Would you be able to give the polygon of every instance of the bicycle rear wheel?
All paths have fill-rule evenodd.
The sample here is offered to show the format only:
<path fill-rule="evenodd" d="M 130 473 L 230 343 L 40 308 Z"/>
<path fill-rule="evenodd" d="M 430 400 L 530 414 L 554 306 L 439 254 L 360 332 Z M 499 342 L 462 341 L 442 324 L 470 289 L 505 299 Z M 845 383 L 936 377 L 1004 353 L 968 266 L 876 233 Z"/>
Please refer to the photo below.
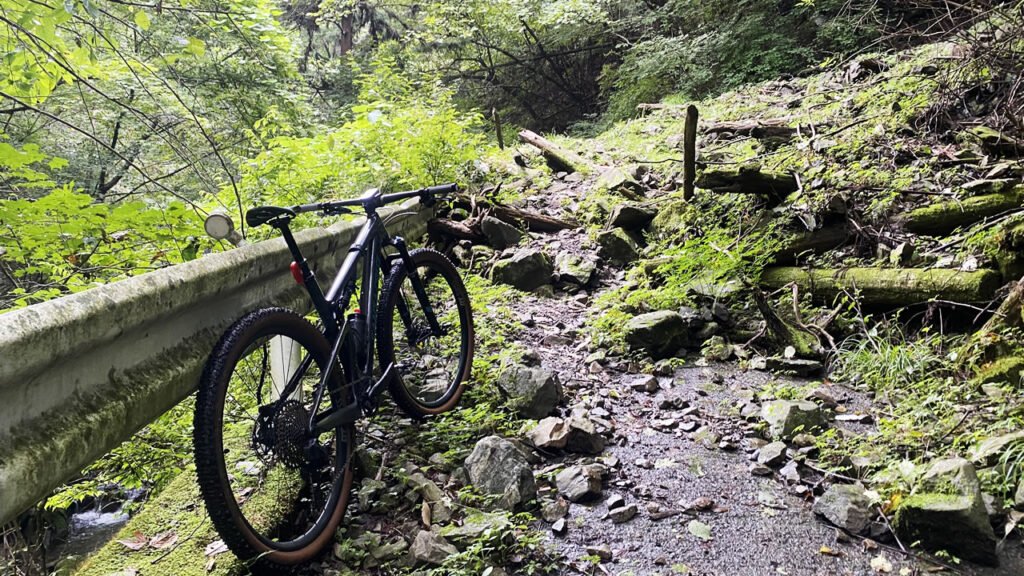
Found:
<path fill-rule="evenodd" d="M 330 345 L 315 325 L 293 312 L 278 308 L 255 311 L 236 322 L 221 339 L 208 359 L 200 384 L 194 418 L 194 441 L 198 481 L 210 518 L 227 546 L 241 559 L 254 561 L 254 569 L 267 573 L 286 573 L 315 558 L 332 540 L 347 503 L 352 480 L 351 455 L 354 450 L 354 428 L 339 428 L 312 440 L 307 427 L 314 404 L 314 392 L 329 361 Z M 346 403 L 350 394 L 343 384 L 343 370 L 337 366 L 318 413 Z"/>
<path fill-rule="evenodd" d="M 401 261 L 393 267 L 383 286 L 377 326 L 378 358 L 382 371 L 394 362 L 393 374 L 388 382 L 389 391 L 399 407 L 410 416 L 417 418 L 450 410 L 459 400 L 470 375 L 474 350 L 472 312 L 466 289 L 456 269 L 444 255 L 428 248 L 410 251 L 411 260 L 425 290 L 426 302 L 421 301 L 412 284 L 409 271 Z M 432 310 L 437 326 L 431 326 L 427 310 Z"/>

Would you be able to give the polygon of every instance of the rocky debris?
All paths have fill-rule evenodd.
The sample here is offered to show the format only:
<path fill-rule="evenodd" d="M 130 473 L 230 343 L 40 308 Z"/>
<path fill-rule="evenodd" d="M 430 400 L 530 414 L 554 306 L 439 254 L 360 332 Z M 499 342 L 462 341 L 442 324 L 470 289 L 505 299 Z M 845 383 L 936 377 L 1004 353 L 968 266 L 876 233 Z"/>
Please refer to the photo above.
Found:
<path fill-rule="evenodd" d="M 537 497 L 537 489 L 533 472 L 525 458 L 513 443 L 496 436 L 489 436 L 479 440 L 464 464 L 471 484 L 484 494 L 501 495 L 498 506 L 511 511 Z"/>
<path fill-rule="evenodd" d="M 527 438 L 536 448 L 547 449 L 560 449 L 565 447 L 568 441 L 569 429 L 562 418 L 554 417 L 547 417 L 542 420 L 527 434 Z"/>
<path fill-rule="evenodd" d="M 799 483 L 802 479 L 799 464 L 795 459 L 790 461 L 779 470 L 778 474 L 786 483 L 793 484 Z"/>
<path fill-rule="evenodd" d="M 676 312 L 667 310 L 662 310 L 635 316 L 628 321 L 625 328 L 625 340 L 632 348 L 645 350 L 657 359 L 670 356 L 689 342 L 687 324 L 681 315 Z"/>
<path fill-rule="evenodd" d="M 639 258 L 639 246 L 637 241 L 627 232 L 621 228 L 616 228 L 599 233 L 597 237 L 598 255 L 608 261 L 613 265 L 622 267 L 630 264 Z"/>
<path fill-rule="evenodd" d="M 544 520 L 552 523 L 559 519 L 564 518 L 567 514 L 569 510 L 569 504 L 564 498 L 558 497 L 554 500 L 546 503 L 541 510 L 541 515 Z"/>
<path fill-rule="evenodd" d="M 607 562 L 611 560 L 613 556 L 611 548 L 606 544 L 597 546 L 593 545 L 585 547 L 587 554 L 599 558 L 600 561 Z"/>
<path fill-rule="evenodd" d="M 619 508 L 625 506 L 625 499 L 621 496 L 617 494 L 611 494 L 607 499 L 605 503 L 609 511 L 613 509 Z"/>
<path fill-rule="evenodd" d="M 974 464 L 982 466 L 989 465 L 987 466 L 995 465 L 1002 453 L 1011 445 L 1024 443 L 1024 430 L 998 436 L 994 436 L 984 439 L 969 450 L 969 458 Z"/>
<path fill-rule="evenodd" d="M 564 535 L 567 531 L 567 524 L 565 518 L 560 518 L 551 524 L 551 529 L 552 533 L 559 536 Z"/>
<path fill-rule="evenodd" d="M 625 202 L 614 207 L 610 215 L 606 227 L 610 229 L 615 228 L 622 228 L 628 230 L 638 230 L 643 228 L 649 224 L 657 214 L 657 210 L 651 206 L 639 203 L 629 202 Z"/>
<path fill-rule="evenodd" d="M 359 489 L 356 495 L 359 512 L 367 512 L 374 508 L 387 486 L 384 482 L 370 478 L 361 481 Z"/>
<path fill-rule="evenodd" d="M 652 375 L 643 374 L 639 375 L 633 375 L 627 381 L 628 385 L 633 391 L 653 393 L 658 391 L 660 388 L 657 378 Z"/>
<path fill-rule="evenodd" d="M 725 339 L 721 336 L 711 336 L 702 348 L 702 354 L 705 360 L 709 362 L 724 362 L 730 359 L 733 354 L 733 347 L 727 343 Z"/>
<path fill-rule="evenodd" d="M 627 522 L 636 516 L 638 510 L 636 504 L 629 504 L 609 510 L 608 515 L 612 522 L 617 524 Z"/>
<path fill-rule="evenodd" d="M 809 432 L 822 428 L 824 422 L 820 408 L 814 402 L 806 401 L 777 400 L 763 403 L 760 416 L 769 424 L 769 432 L 772 437 L 787 439 L 800 432 Z"/>
<path fill-rule="evenodd" d="M 571 417 L 566 420 L 566 425 L 569 429 L 566 447 L 569 451 L 578 453 L 589 454 L 600 454 L 604 449 L 606 442 L 604 437 L 597 433 L 594 423 L 590 420 L 579 417 Z"/>
<path fill-rule="evenodd" d="M 691 203 L 684 200 L 674 200 L 663 205 L 649 225 L 653 234 L 657 237 L 663 237 L 667 238 L 684 229 L 686 225 L 685 218 L 686 212 L 692 209 Z"/>
<path fill-rule="evenodd" d="M 502 512 L 492 512 L 472 511 L 466 515 L 461 524 L 449 524 L 440 530 L 439 534 L 460 546 L 462 546 L 480 538 L 486 531 L 499 531 L 512 525 L 506 513 Z"/>
<path fill-rule="evenodd" d="M 458 554 L 458 550 L 441 535 L 421 529 L 417 534 L 409 551 L 409 557 L 413 564 L 420 565 L 424 564 L 437 566 L 442 564 L 450 556 Z"/>
<path fill-rule="evenodd" d="M 554 273 L 559 279 L 562 282 L 583 286 L 587 285 L 592 279 L 597 267 L 597 263 L 592 258 L 574 254 L 567 252 L 561 252 L 555 257 Z"/>
<path fill-rule="evenodd" d="M 786 457 L 787 446 L 784 442 L 776 441 L 763 446 L 760 450 L 757 457 L 757 463 L 763 465 L 771 467 L 777 466 L 782 464 Z"/>
<path fill-rule="evenodd" d="M 958 557 L 988 565 L 997 565 L 996 540 L 983 500 L 979 482 L 973 465 L 965 459 L 954 458 L 934 462 L 918 484 L 916 492 L 902 501 L 896 513 L 895 528 L 904 541 L 918 541 L 926 548 L 934 550 L 945 550 Z"/>
<path fill-rule="evenodd" d="M 571 502 L 578 502 L 593 499 L 601 495 L 602 487 L 602 467 L 592 464 L 588 465 L 575 465 L 564 469 L 555 476 L 557 490 Z"/>
<path fill-rule="evenodd" d="M 517 250 L 508 258 L 497 261 L 492 268 L 490 278 L 493 282 L 509 285 L 522 291 L 531 291 L 550 283 L 553 270 L 552 266 L 546 255 L 539 251 L 524 248 Z"/>
<path fill-rule="evenodd" d="M 587 454 L 599 454 L 605 447 L 605 438 L 597 432 L 594 423 L 583 417 L 572 417 L 565 419 L 554 417 L 547 417 L 528 433 L 528 438 L 533 445 L 538 448 L 554 449 L 563 448 L 571 452 Z"/>
<path fill-rule="evenodd" d="M 480 229 L 490 245 L 501 250 L 517 245 L 522 239 L 524 235 L 519 229 L 497 218 L 490 216 L 485 216 L 480 223 Z"/>
<path fill-rule="evenodd" d="M 831 486 L 814 504 L 813 511 L 829 520 L 833 524 L 855 534 L 865 531 L 875 516 L 871 509 L 871 502 L 862 486 L 856 485 L 843 485 L 837 484 Z"/>
<path fill-rule="evenodd" d="M 536 419 L 543 418 L 556 408 L 563 398 L 562 386 L 555 374 L 542 368 L 519 365 L 511 365 L 501 372 L 497 380 L 497 385 L 499 389 L 510 401 L 520 415 L 526 418 Z"/>
<path fill-rule="evenodd" d="M 824 369 L 824 365 L 819 361 L 807 359 L 776 357 L 766 358 L 765 367 L 768 371 L 777 372 L 790 373 L 798 376 L 807 377 L 822 373 Z"/>
<path fill-rule="evenodd" d="M 622 193 L 626 195 L 635 197 L 644 193 L 645 189 L 638 181 L 621 169 L 613 166 L 603 170 L 598 177 L 594 185 L 595 189 Z"/>

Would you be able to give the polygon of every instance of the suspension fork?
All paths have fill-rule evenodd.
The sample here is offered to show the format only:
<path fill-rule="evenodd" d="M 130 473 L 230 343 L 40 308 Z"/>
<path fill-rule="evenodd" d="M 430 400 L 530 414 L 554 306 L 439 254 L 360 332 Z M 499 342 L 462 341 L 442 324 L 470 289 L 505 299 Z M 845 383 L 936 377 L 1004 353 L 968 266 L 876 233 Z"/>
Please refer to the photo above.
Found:
<path fill-rule="evenodd" d="M 435 336 L 441 336 L 443 331 L 430 304 L 425 288 L 418 272 L 415 267 L 403 237 L 396 237 L 392 242 L 405 266 L 408 277 L 430 327 Z M 406 308 L 402 314 L 402 308 L 406 307 L 400 298 L 399 303 L 400 314 L 407 327 L 411 327 L 411 316 Z"/>

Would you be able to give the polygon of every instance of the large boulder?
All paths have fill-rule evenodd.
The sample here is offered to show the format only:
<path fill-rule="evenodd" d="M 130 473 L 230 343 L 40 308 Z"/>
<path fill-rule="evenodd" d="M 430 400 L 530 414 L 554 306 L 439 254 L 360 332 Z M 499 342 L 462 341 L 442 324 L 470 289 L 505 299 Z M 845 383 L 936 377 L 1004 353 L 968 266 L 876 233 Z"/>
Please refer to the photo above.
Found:
<path fill-rule="evenodd" d="M 632 202 L 626 202 L 616 206 L 612 211 L 608 219 L 606 227 L 610 229 L 618 227 L 627 230 L 638 230 L 646 227 L 657 214 L 657 210 L 654 207 L 644 204 Z"/>
<path fill-rule="evenodd" d="M 600 173 L 595 183 L 594 188 L 598 190 L 605 190 L 611 192 L 618 192 L 627 195 L 642 195 L 645 191 L 644 186 L 631 176 L 621 169 L 616 167 L 609 167 Z"/>
<path fill-rule="evenodd" d="M 509 285 L 524 291 L 530 291 L 550 283 L 553 270 L 552 266 L 546 255 L 538 251 L 527 249 L 519 249 L 509 258 L 501 260 L 495 263 L 491 271 L 491 278 L 492 282 Z"/>
<path fill-rule="evenodd" d="M 520 365 L 512 365 L 501 372 L 497 380 L 497 385 L 500 391 L 508 398 L 518 414 L 526 418 L 535 419 L 543 418 L 556 408 L 563 396 L 562 387 L 556 374 L 539 367 L 531 367 Z"/>
<path fill-rule="evenodd" d="M 625 266 L 639 259 L 639 249 L 638 242 L 631 235 L 621 228 L 615 228 L 599 233 L 597 237 L 598 254 L 615 266 Z"/>
<path fill-rule="evenodd" d="M 625 330 L 625 340 L 632 348 L 645 350 L 657 359 L 664 358 L 670 356 L 680 348 L 689 344 L 689 333 L 686 322 L 682 316 L 674 311 L 663 310 L 644 314 L 632 318 L 627 322 Z"/>
<path fill-rule="evenodd" d="M 833 524 L 855 534 L 859 534 L 867 528 L 874 517 L 871 507 L 871 502 L 862 486 L 854 485 L 833 485 L 816 501 L 813 507 L 814 512 L 825 517 Z"/>
<path fill-rule="evenodd" d="M 558 276 L 560 281 L 583 286 L 590 282 L 597 267 L 596 263 L 592 258 L 566 252 L 561 252 L 555 257 L 554 273 Z"/>
<path fill-rule="evenodd" d="M 488 436 L 478 442 L 465 462 L 465 467 L 471 484 L 483 494 L 500 496 L 498 504 L 502 509 L 513 510 L 536 498 L 537 488 L 533 472 L 524 456 L 513 443 L 496 436 Z"/>
<path fill-rule="evenodd" d="M 896 512 L 895 529 L 904 541 L 920 542 L 923 547 L 933 550 L 944 550 L 958 557 L 982 564 L 994 565 L 998 563 L 996 548 L 997 541 L 988 516 L 974 466 L 966 459 L 954 458 L 934 462 L 918 484 L 915 493 L 903 500 Z"/>
<path fill-rule="evenodd" d="M 807 401 L 774 400 L 763 404 L 761 416 L 768 423 L 770 435 L 774 438 L 790 438 L 794 435 L 801 432 L 811 432 L 823 428 L 824 422 L 821 410 L 815 402 Z"/>
<path fill-rule="evenodd" d="M 518 244 L 524 236 L 523 232 L 517 228 L 499 219 L 490 216 L 486 216 L 481 220 L 480 225 L 481 231 L 487 239 L 489 244 L 500 250 L 502 250 Z"/>

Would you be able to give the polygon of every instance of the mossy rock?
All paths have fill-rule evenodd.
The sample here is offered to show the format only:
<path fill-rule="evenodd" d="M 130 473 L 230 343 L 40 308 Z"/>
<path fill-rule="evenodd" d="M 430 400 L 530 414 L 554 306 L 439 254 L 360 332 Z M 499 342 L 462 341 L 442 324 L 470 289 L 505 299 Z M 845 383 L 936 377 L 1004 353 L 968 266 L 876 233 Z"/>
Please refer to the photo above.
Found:
<path fill-rule="evenodd" d="M 1007 383 L 1019 388 L 1021 383 L 1021 378 L 1024 373 L 1024 359 L 1016 356 L 1007 356 L 986 364 L 981 369 L 979 373 L 972 382 L 979 386 L 984 384 L 1001 383 Z"/>
<path fill-rule="evenodd" d="M 650 223 L 651 232 L 655 237 L 666 238 L 676 235 L 686 229 L 688 225 L 688 212 L 692 209 L 692 205 L 688 202 L 684 200 L 675 200 L 664 205 Z"/>

